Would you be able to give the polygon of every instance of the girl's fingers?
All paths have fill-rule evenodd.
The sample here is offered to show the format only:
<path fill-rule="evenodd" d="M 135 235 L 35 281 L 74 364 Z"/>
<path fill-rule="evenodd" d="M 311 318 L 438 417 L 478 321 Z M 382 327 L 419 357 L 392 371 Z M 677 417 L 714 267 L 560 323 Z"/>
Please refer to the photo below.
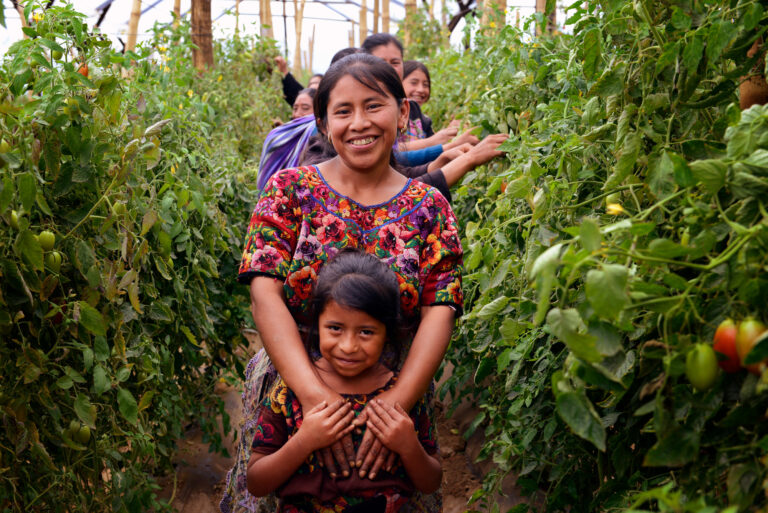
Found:
<path fill-rule="evenodd" d="M 365 425 L 367 418 L 367 414 L 369 410 L 368 408 L 365 408 L 356 418 L 353 422 L 353 425 L 357 427 L 361 427 Z"/>
<path fill-rule="evenodd" d="M 331 413 L 330 413 L 328 417 L 330 422 L 336 423 L 343 418 L 349 413 L 351 413 L 351 406 L 346 402 L 340 400 L 341 404 L 336 403 L 329 409 Z M 333 409 L 334 405 L 337 408 Z"/>
<path fill-rule="evenodd" d="M 394 407 L 396 411 L 405 416 L 409 416 L 409 414 L 403 409 L 399 403 L 395 403 L 395 405 Z"/>

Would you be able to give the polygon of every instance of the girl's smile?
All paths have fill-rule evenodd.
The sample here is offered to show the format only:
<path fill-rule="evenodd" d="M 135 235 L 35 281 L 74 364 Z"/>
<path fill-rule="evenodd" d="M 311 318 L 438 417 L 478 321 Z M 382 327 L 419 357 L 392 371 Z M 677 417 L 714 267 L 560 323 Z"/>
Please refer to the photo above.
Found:
<path fill-rule="evenodd" d="M 429 81 L 425 73 L 421 69 L 416 69 L 407 76 L 403 81 L 403 85 L 407 98 L 416 101 L 421 106 L 430 98 L 430 92 Z"/>

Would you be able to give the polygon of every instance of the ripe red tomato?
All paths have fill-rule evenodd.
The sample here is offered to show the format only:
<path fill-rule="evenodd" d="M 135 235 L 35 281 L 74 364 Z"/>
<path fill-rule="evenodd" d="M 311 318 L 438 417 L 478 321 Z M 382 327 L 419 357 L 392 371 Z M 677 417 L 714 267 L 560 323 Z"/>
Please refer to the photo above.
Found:
<path fill-rule="evenodd" d="M 741 360 L 737 351 L 736 344 L 736 339 L 738 328 L 732 319 L 725 319 L 718 327 L 715 333 L 713 349 L 726 358 L 718 361 L 719 366 L 726 372 L 731 373 L 738 372 L 741 368 Z"/>
<path fill-rule="evenodd" d="M 84 76 L 84 77 L 88 78 L 89 74 L 89 71 L 87 63 L 84 63 L 78 68 L 77 72 Z"/>
<path fill-rule="evenodd" d="M 686 375 L 691 383 L 697 390 L 702 391 L 709 389 L 714 383 L 717 377 L 718 371 L 717 357 L 712 347 L 707 344 L 696 344 L 688 353 L 686 359 Z"/>
<path fill-rule="evenodd" d="M 749 365 L 744 365 L 744 360 L 754 346 L 758 338 L 766 331 L 766 327 L 759 321 L 753 318 L 749 318 L 739 324 L 738 332 L 736 338 L 736 348 L 742 365 L 753 374 L 761 374 L 761 368 L 767 363 L 765 361 Z"/>

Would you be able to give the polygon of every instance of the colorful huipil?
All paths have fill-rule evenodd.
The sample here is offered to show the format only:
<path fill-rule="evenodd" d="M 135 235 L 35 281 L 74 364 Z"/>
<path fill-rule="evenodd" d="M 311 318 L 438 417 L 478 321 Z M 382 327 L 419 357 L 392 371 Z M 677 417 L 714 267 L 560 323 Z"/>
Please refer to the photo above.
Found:
<path fill-rule="evenodd" d="M 361 510 L 371 511 L 376 510 L 386 513 L 397 513 L 408 502 L 413 490 L 413 485 L 401 464 L 396 465 L 391 472 L 381 471 L 375 480 L 360 478 L 354 470 L 348 478 L 332 479 L 319 465 L 316 456 L 312 453 L 287 482 L 278 489 L 277 494 L 282 498 L 279 513 L 336 513 L 354 506 Z M 262 403 L 252 446 L 254 451 L 263 454 L 272 454 L 285 444 L 299 429 L 303 421 L 302 409 L 298 400 L 282 379 L 278 379 Z M 423 398 L 410 412 L 417 437 L 427 453 L 434 456 L 437 452 L 437 444 L 434 432 L 434 408 Z M 349 402 L 356 416 L 360 414 L 368 402 L 394 385 L 397 376 L 393 376 L 386 385 L 368 394 L 341 394 Z M 363 434 L 353 434 L 353 443 L 358 447 Z"/>
<path fill-rule="evenodd" d="M 400 283 L 402 311 L 407 323 L 415 326 L 422 306 L 450 305 L 460 313 L 462 308 L 461 271 L 462 250 L 456 220 L 445 198 L 434 188 L 409 179 L 401 191 L 384 203 L 368 206 L 362 205 L 331 188 L 315 166 L 282 170 L 272 176 L 257 204 L 250 222 L 238 278 L 243 283 L 249 283 L 254 276 L 270 276 L 283 281 L 287 306 L 299 326 L 306 326 L 309 301 L 320 267 L 342 249 L 349 247 L 360 248 L 376 256 L 392 268 Z M 263 351 L 249 363 L 244 384 L 244 418 L 235 468 L 230 473 L 221 508 L 224 513 L 269 511 L 274 502 L 265 507 L 265 499 L 254 499 L 246 490 L 245 470 L 258 414 L 258 404 L 272 385 L 277 374 Z M 440 511 L 439 497 L 416 495 L 412 502 L 422 511 Z M 386 361 L 396 371 L 407 356 L 407 343 L 400 362 Z"/>

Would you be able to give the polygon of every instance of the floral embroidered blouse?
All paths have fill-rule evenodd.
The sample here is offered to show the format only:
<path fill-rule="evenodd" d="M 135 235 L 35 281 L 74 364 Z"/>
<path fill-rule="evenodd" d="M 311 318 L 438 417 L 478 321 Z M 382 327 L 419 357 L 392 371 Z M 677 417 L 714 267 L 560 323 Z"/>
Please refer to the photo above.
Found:
<path fill-rule="evenodd" d="M 376 510 L 389 513 L 398 511 L 408 500 L 414 489 L 402 465 L 398 463 L 390 472 L 380 471 L 376 479 L 360 478 L 354 470 L 349 477 L 333 479 L 319 466 L 315 455 L 311 454 L 287 482 L 276 491 L 281 500 L 279 513 L 336 513 L 345 511 L 352 506 L 357 506 L 356 510 L 370 512 Z M 262 403 L 252 446 L 252 451 L 262 454 L 272 454 L 285 444 L 301 426 L 303 418 L 301 406 L 298 400 L 280 377 L 274 384 Z M 422 398 L 410 412 L 418 439 L 428 454 L 435 455 L 438 449 L 434 431 L 434 411 L 429 402 Z M 350 402 L 355 416 L 359 415 L 370 400 L 394 385 L 397 379 L 396 374 L 382 387 L 368 394 L 346 394 L 342 396 Z M 362 439 L 362 434 L 352 433 L 356 450 Z"/>
<path fill-rule="evenodd" d="M 462 305 L 461 276 L 462 249 L 459 238 L 457 222 L 447 201 L 437 190 L 422 183 L 409 179 L 401 191 L 388 201 L 377 205 L 365 206 L 331 189 L 315 165 L 279 171 L 269 180 L 251 218 L 238 276 L 239 281 L 247 284 L 256 275 L 267 275 L 283 280 L 287 304 L 298 324 L 305 324 L 313 286 L 322 264 L 346 246 L 361 248 L 387 263 L 397 275 L 400 284 L 402 311 L 406 320 L 418 319 L 420 306 L 452 305 L 460 315 Z"/>

